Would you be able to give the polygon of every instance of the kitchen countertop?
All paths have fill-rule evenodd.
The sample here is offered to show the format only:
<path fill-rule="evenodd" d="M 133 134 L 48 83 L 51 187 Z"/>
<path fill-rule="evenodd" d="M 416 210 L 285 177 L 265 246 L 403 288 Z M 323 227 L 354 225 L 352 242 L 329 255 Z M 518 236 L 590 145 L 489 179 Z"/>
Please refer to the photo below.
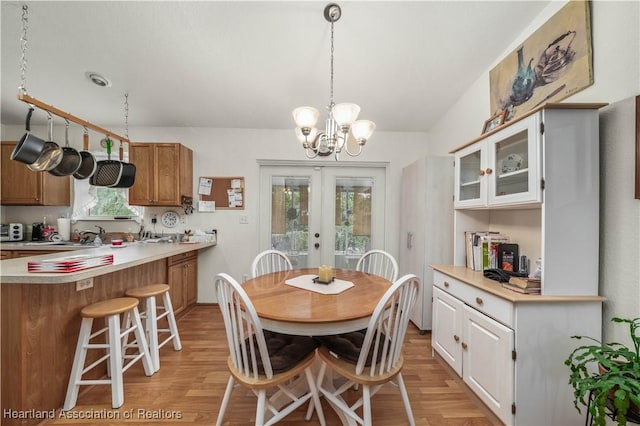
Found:
<path fill-rule="evenodd" d="M 44 250 L 51 251 L 69 251 L 90 249 L 96 247 L 90 244 L 70 243 L 36 242 L 22 241 L 24 242 L 4 242 L 0 243 L 0 250 L 40 251 Z"/>
<path fill-rule="evenodd" d="M 429 265 L 435 270 L 482 290 L 514 303 L 546 303 L 569 302 L 601 302 L 605 300 L 603 296 L 569 295 L 552 295 L 554 296 L 541 295 L 521 294 L 502 287 L 498 281 L 485 278 L 482 271 L 475 271 L 470 269 L 465 266 L 441 265 Z"/>
<path fill-rule="evenodd" d="M 39 273 L 27 272 L 27 262 L 37 259 L 47 259 L 64 257 L 66 253 L 53 253 L 25 258 L 17 258 L 0 261 L 0 274 L 1 284 L 61 284 L 99 276 L 179 254 L 214 246 L 217 243 L 160 243 L 137 242 L 133 243 L 125 243 L 117 249 L 110 245 L 104 245 L 99 247 L 83 246 L 30 245 L 4 244 L 0 246 L 1 250 L 22 250 L 26 249 L 37 250 L 63 250 L 68 251 L 70 247 L 78 247 L 83 250 L 82 254 L 102 254 L 111 253 L 115 256 L 113 264 L 70 273 Z"/>

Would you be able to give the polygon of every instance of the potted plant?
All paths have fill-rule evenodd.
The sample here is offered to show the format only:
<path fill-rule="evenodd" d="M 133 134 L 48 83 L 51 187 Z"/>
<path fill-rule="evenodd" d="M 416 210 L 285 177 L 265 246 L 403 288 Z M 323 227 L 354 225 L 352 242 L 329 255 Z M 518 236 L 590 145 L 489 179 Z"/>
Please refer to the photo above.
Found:
<path fill-rule="evenodd" d="M 577 347 L 564 362 L 570 369 L 569 383 L 573 386 L 575 407 L 580 413 L 580 405 L 586 406 L 592 416 L 594 425 L 605 425 L 607 407 L 619 425 L 626 425 L 628 418 L 637 422 L 640 417 L 640 367 L 640 318 L 628 319 L 614 317 L 611 321 L 617 323 L 624 323 L 628 325 L 630 333 L 632 347 L 628 347 L 621 343 L 602 343 L 596 339 L 584 336 L 571 336 L 576 339 L 585 339 L 593 343 Z"/>

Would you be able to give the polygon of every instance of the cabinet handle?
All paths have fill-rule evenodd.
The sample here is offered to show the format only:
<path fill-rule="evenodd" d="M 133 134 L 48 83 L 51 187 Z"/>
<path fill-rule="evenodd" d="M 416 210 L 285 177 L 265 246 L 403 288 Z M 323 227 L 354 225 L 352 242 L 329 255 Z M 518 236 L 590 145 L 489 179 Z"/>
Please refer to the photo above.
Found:
<path fill-rule="evenodd" d="M 475 301 L 476 301 L 477 304 L 482 305 L 483 303 L 483 299 L 480 297 L 476 297 Z"/>
<path fill-rule="evenodd" d="M 454 335 L 454 340 L 455 342 L 459 342 L 460 339 L 458 335 Z"/>
<path fill-rule="evenodd" d="M 491 168 L 487 168 L 486 170 L 486 174 L 490 175 L 491 173 L 492 175 L 493 170 Z"/>
<path fill-rule="evenodd" d="M 484 170 L 480 170 L 479 172 L 479 176 L 484 176 L 485 172 Z"/>
<path fill-rule="evenodd" d="M 449 282 L 445 281 L 444 282 L 444 287 L 447 288 L 450 286 Z"/>
<path fill-rule="evenodd" d="M 468 346 L 464 341 L 461 345 L 462 347 L 462 348 L 466 350 Z"/>

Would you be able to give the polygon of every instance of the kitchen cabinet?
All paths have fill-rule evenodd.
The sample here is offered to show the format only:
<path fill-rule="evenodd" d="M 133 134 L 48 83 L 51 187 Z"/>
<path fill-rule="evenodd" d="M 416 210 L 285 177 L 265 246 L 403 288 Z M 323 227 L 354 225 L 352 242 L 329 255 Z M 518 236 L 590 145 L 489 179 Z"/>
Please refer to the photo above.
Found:
<path fill-rule="evenodd" d="M 69 176 L 57 177 L 45 172 L 32 172 L 25 164 L 9 159 L 17 142 L 8 142 L 2 141 L 0 145 L 1 152 L 0 189 L 0 205 L 63 206 L 69 206 L 71 202 L 70 195 L 71 182 Z"/>
<path fill-rule="evenodd" d="M 540 164 L 541 148 L 544 136 L 541 123 L 542 111 L 517 122 L 498 133 L 494 133 L 455 152 L 456 173 L 455 178 L 455 208 L 480 208 L 505 205 L 541 203 L 542 199 L 541 162 Z"/>
<path fill-rule="evenodd" d="M 197 252 L 193 251 L 173 256 L 168 259 L 168 277 L 173 308 L 176 315 L 197 301 Z"/>
<path fill-rule="evenodd" d="M 434 317 L 438 317 L 437 328 L 433 333 L 432 340 L 433 347 L 486 405 L 501 419 L 507 423 L 511 415 L 513 388 L 514 361 L 512 359 L 512 349 L 514 345 L 514 334 L 513 330 L 468 306 L 460 300 L 436 287 L 434 291 Z"/>
<path fill-rule="evenodd" d="M 422 333 L 431 329 L 432 313 L 432 293 L 433 271 L 429 264 L 447 264 L 453 262 L 453 156 L 427 156 L 403 168 L 401 180 L 401 209 L 400 214 L 402 242 L 399 255 L 399 276 L 410 273 L 417 275 L 421 283 L 415 305 L 410 319 Z"/>
<path fill-rule="evenodd" d="M 130 143 L 129 161 L 136 165 L 136 177 L 134 185 L 129 188 L 129 204 L 145 206 L 182 206 L 182 197 L 193 197 L 193 151 L 178 143 Z"/>
<path fill-rule="evenodd" d="M 469 388 L 507 425 L 578 424 L 584 420 L 573 406 L 572 390 L 568 383 L 568 372 L 562 362 L 577 345 L 571 335 L 589 335 L 598 338 L 601 334 L 602 298 L 598 296 L 599 228 L 599 108 L 605 104 L 547 104 L 502 127 L 455 150 L 454 256 L 452 265 L 434 265 L 433 350 L 460 375 Z M 500 283 L 485 278 L 482 272 L 466 268 L 465 231 L 494 231 L 506 234 L 530 260 L 541 259 L 542 268 L 541 295 L 524 295 L 501 287 Z"/>

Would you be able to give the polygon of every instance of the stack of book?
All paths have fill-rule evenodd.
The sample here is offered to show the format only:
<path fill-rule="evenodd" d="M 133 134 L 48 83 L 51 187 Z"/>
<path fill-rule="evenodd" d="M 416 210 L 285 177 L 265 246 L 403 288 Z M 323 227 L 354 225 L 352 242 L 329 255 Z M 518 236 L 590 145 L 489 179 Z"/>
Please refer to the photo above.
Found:
<path fill-rule="evenodd" d="M 29 261 L 27 264 L 28 272 L 43 272 L 66 273 L 74 272 L 90 268 L 112 264 L 114 259 L 113 254 L 96 254 L 92 255 L 77 255 L 54 258 L 35 261 Z"/>
<path fill-rule="evenodd" d="M 541 294 L 541 281 L 539 278 L 521 277 L 517 277 L 511 276 L 508 283 L 502 283 L 503 287 L 516 292 L 526 294 Z"/>
<path fill-rule="evenodd" d="M 466 259 L 467 268 L 479 271 L 490 268 L 501 268 L 504 266 L 500 263 L 501 257 L 499 248 L 501 244 L 509 243 L 509 237 L 498 232 L 490 231 L 465 231 Z M 517 257 L 517 253 L 514 255 Z"/>

